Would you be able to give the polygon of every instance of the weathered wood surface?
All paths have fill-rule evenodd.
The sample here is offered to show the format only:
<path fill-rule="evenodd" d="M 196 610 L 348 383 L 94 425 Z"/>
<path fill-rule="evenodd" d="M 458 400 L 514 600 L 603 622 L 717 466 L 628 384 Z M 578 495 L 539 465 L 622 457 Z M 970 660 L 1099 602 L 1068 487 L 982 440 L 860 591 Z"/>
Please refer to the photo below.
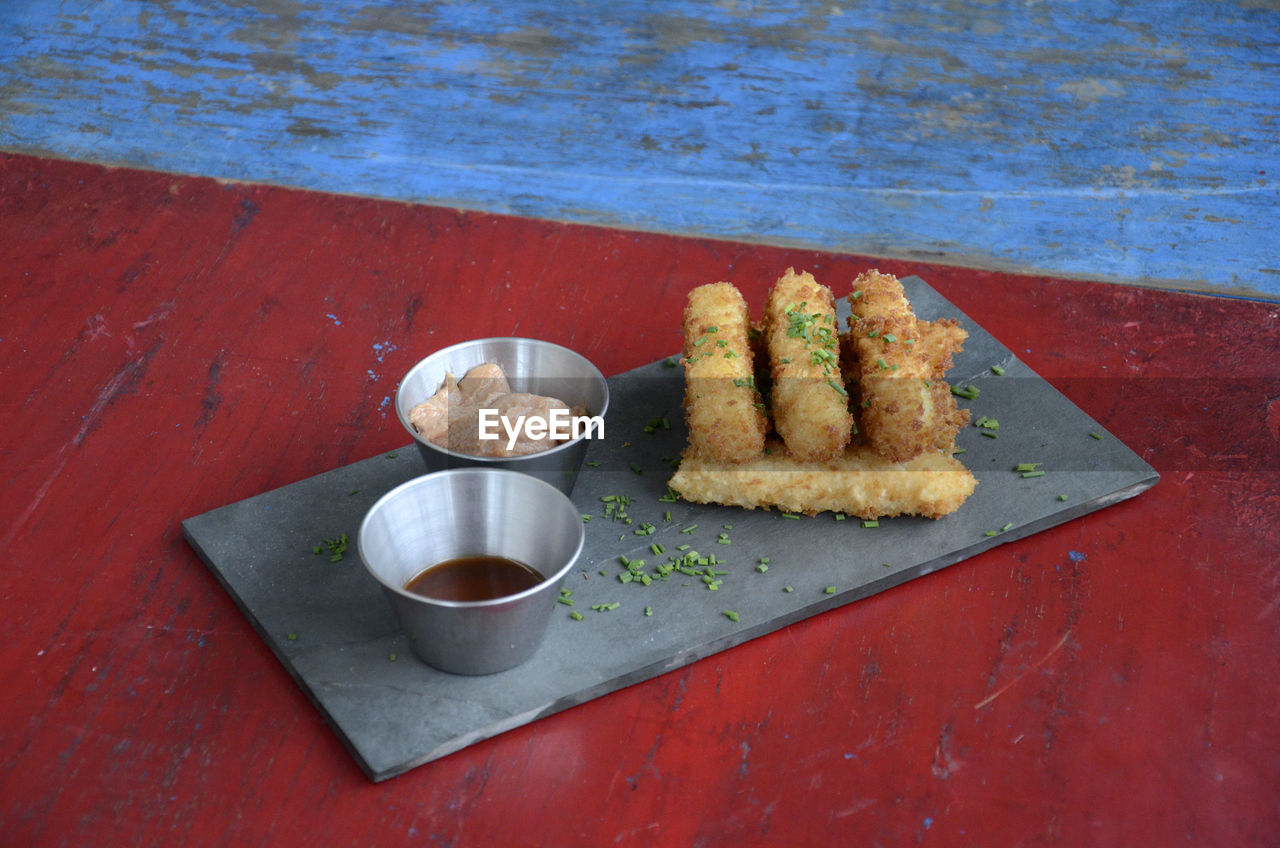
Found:
<path fill-rule="evenodd" d="M 1280 640 L 1280 322 L 1276 304 L 878 260 L 884 271 L 918 273 L 1162 472 L 1161 483 L 1141 496 L 474 746 L 383 784 L 371 784 L 180 534 L 181 519 L 407 443 L 386 402 L 400 373 L 425 352 L 467 337 L 520 333 L 572 345 L 611 375 L 680 349 L 679 313 L 690 286 L 733 278 L 757 304 L 779 271 L 793 264 L 841 286 L 873 261 L 859 256 L 611 230 L 0 155 L 0 543 L 7 557 L 0 573 L 0 844 L 18 846 L 109 845 L 871 845 L 1255 846 L 1280 844 L 1277 668 Z"/>
<path fill-rule="evenodd" d="M 1276 172 L 1280 165 L 1280 8 L 1271 0 L 1037 3 L 996 0 L 753 3 L 617 2 L 362 3 L 33 0 L 0 4 L 0 150 L 633 229 L 773 243 L 1099 280 L 1280 297 Z"/>

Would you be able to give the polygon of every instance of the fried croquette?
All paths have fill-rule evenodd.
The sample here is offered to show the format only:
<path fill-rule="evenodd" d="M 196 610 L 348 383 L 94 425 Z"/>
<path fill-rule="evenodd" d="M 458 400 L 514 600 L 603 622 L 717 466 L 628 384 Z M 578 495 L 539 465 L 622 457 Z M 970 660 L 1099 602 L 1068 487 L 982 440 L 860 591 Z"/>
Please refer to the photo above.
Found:
<path fill-rule="evenodd" d="M 848 298 L 850 305 L 849 334 L 858 358 L 860 431 L 874 450 L 893 462 L 904 462 L 932 450 L 949 450 L 959 429 L 969 420 L 968 410 L 959 410 L 942 375 L 964 338 L 964 331 L 954 322 L 918 322 L 897 278 L 874 270 L 859 275 Z"/>
<path fill-rule="evenodd" d="M 749 462 L 730 464 L 716 461 L 689 449 L 669 484 L 686 501 L 756 508 L 774 508 L 793 513 L 815 514 L 827 510 L 867 519 L 911 515 L 938 518 L 956 511 L 978 485 L 975 477 L 951 455 L 930 450 L 906 462 L 892 462 L 864 443 L 850 446 L 833 458 L 822 462 L 799 462 L 774 438 L 766 442 L 767 450 Z"/>
<path fill-rule="evenodd" d="M 690 292 L 683 318 L 686 420 L 691 444 L 702 454 L 717 461 L 730 463 L 747 461 L 762 452 L 768 421 L 762 399 L 756 387 L 747 306 L 740 292 L 730 283 L 722 282 L 698 286 Z"/>
<path fill-rule="evenodd" d="M 764 311 L 764 330 L 771 370 L 770 405 L 774 428 L 791 454 L 799 461 L 818 461 L 834 457 L 848 444 L 853 430 L 853 418 L 848 408 L 848 396 L 841 370 L 839 337 L 834 298 L 830 290 L 816 281 L 811 274 L 789 268 L 769 292 Z"/>

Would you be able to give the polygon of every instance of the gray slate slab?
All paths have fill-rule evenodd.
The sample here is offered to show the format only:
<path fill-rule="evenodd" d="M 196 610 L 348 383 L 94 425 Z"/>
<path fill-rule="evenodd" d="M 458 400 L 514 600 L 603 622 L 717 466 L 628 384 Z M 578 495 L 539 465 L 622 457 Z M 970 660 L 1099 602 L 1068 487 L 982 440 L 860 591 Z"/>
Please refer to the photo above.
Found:
<path fill-rule="evenodd" d="M 366 510 L 385 492 L 425 470 L 411 445 L 184 520 L 184 535 L 373 780 L 386 779 L 512 728 L 668 671 L 798 621 L 871 595 L 982 552 L 1134 496 L 1157 482 L 1157 472 L 917 277 L 903 284 L 920 318 L 959 317 L 971 336 L 948 376 L 953 385 L 977 385 L 980 396 L 961 404 L 1000 423 L 995 440 L 971 425 L 957 438 L 964 462 L 980 480 L 977 490 L 958 512 L 940 520 L 901 517 L 880 521 L 876 529 L 829 514 L 791 519 L 778 512 L 661 502 L 672 466 L 685 444 L 682 370 L 660 361 L 609 379 L 612 399 L 604 438 L 592 444 L 573 498 L 590 520 L 581 564 L 568 579 L 576 605 L 557 608 L 545 642 L 531 661 L 513 670 L 483 677 L 461 677 L 434 670 L 415 660 L 385 599 L 355 554 L 355 534 Z M 682 544 L 722 560 L 728 572 L 715 592 L 684 574 L 646 586 L 619 583 L 620 556 L 645 560 L 648 572 Z M 341 533 L 349 534 L 351 551 L 338 563 L 312 553 L 314 544 Z M 601 497 L 627 495 L 632 525 L 607 519 Z M 1027 480 L 1011 469 L 1018 462 L 1040 462 L 1046 476 Z M 645 423 L 665 416 L 672 428 L 645 433 Z M 620 608 L 594 613 L 591 605 L 618 602 Z M 654 525 L 652 536 L 635 534 L 644 521 Z M 653 555 L 652 543 L 666 547 L 667 554 Z M 767 555 L 767 572 L 755 568 Z"/>

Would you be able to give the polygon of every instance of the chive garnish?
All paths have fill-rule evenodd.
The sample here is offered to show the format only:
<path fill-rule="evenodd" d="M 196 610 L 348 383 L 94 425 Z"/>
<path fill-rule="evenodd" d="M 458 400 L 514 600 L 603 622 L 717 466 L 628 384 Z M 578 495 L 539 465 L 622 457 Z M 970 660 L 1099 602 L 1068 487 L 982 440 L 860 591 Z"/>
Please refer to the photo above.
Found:
<path fill-rule="evenodd" d="M 829 595 L 835 594 L 837 590 L 835 586 L 828 586 L 824 589 L 824 593 Z"/>
<path fill-rule="evenodd" d="M 740 620 L 740 616 L 737 612 L 730 610 L 723 611 L 723 615 L 729 619 L 734 622 L 738 622 Z"/>

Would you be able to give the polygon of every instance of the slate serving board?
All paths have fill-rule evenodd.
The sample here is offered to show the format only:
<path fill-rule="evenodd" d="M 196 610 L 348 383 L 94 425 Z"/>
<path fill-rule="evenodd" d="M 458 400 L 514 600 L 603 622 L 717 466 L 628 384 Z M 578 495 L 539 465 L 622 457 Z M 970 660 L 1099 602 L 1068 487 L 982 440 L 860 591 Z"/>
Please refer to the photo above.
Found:
<path fill-rule="evenodd" d="M 920 279 L 902 280 L 919 317 L 958 317 L 971 335 L 947 377 L 953 385 L 978 387 L 978 398 L 960 401 L 974 416 L 998 420 L 997 439 L 973 425 L 960 432 L 961 460 L 979 477 L 978 489 L 956 513 L 937 521 L 911 517 L 880 520 L 878 528 L 827 513 L 812 517 L 659 500 L 684 443 L 682 370 L 662 361 L 610 378 L 611 401 L 604 439 L 593 442 L 572 498 L 590 518 L 582 560 L 566 581 L 576 604 L 557 607 L 545 641 L 529 663 L 492 676 L 466 677 L 439 672 L 416 661 L 378 585 L 367 575 L 355 552 L 355 534 L 366 511 L 381 494 L 425 471 L 412 444 L 185 520 L 184 535 L 373 780 L 383 780 L 507 730 L 678 667 L 819 613 L 835 608 L 1140 493 L 1159 479 L 1154 470 Z M 645 560 L 649 574 L 683 543 L 724 563 L 717 590 L 677 572 L 667 581 L 622 584 L 620 556 Z M 311 552 L 318 540 L 348 533 L 351 550 L 339 563 Z M 606 516 L 603 496 L 626 495 L 631 525 Z M 1020 462 L 1038 462 L 1045 476 L 1026 478 L 1012 469 Z M 671 426 L 645 432 L 646 423 L 665 417 Z M 635 533 L 646 521 L 655 528 L 650 536 Z M 615 603 L 619 607 L 600 613 L 590 606 Z M 767 571 L 757 570 L 761 557 L 769 557 Z M 654 542 L 668 551 L 655 556 Z"/>

